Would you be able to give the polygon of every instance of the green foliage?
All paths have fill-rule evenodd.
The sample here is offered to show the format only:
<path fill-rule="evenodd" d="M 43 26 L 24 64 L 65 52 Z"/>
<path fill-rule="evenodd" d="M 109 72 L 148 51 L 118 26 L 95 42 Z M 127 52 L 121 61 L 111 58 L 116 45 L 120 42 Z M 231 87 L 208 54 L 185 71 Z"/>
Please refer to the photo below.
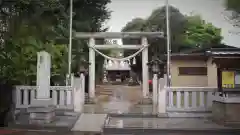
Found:
<path fill-rule="evenodd" d="M 194 48 L 194 47 L 198 47 L 202 48 L 209 47 L 209 45 L 219 44 L 221 42 L 222 38 L 221 33 L 221 29 L 217 28 L 210 23 L 206 23 L 200 16 L 196 15 L 194 16 L 187 16 L 187 26 L 185 30 L 186 32 L 184 33 L 183 40 L 183 45 L 187 45 Z M 195 46 L 196 45 L 198 46 Z"/>
<path fill-rule="evenodd" d="M 65 0 L 3 0 L 0 4 L 1 25 L 0 34 L 4 42 L 1 43 L 0 54 L 0 69 L 1 77 L 11 80 L 15 80 L 22 84 L 34 84 L 36 79 L 36 61 L 38 51 L 45 50 L 51 54 L 52 58 L 52 79 L 56 82 L 61 83 L 65 78 L 67 70 L 68 43 L 69 27 L 69 1 Z M 73 31 L 83 31 L 87 32 L 98 31 L 103 31 L 107 29 L 102 28 L 102 23 L 109 18 L 110 13 L 105 6 L 111 1 L 109 0 L 73 0 L 74 4 L 73 12 Z M 80 58 L 84 57 L 87 61 L 88 55 L 88 49 L 86 41 L 80 41 L 73 39 L 73 64 L 74 72 L 78 71 L 76 67 L 78 67 L 80 63 Z"/>
<path fill-rule="evenodd" d="M 221 35 L 221 29 L 216 28 L 216 27 L 209 23 L 206 23 L 201 17 L 197 15 L 193 16 L 187 16 L 182 14 L 176 7 L 170 6 L 169 9 L 169 13 L 171 41 L 171 49 L 172 53 L 178 52 L 183 48 L 197 48 L 202 47 L 200 48 L 209 47 L 213 44 L 219 44 L 222 38 Z M 134 19 L 128 23 L 126 25 L 122 30 L 123 31 L 162 31 L 166 34 L 166 7 L 160 7 L 153 11 L 149 17 L 145 19 L 138 18 Z M 148 39 L 150 44 L 149 51 L 149 59 L 150 61 L 155 54 L 158 58 L 165 54 L 166 54 L 166 39 Z M 126 44 L 139 44 L 141 40 L 125 39 L 124 38 L 123 43 Z M 140 68 L 134 68 L 141 72 L 141 56 L 137 56 L 137 63 L 136 67 Z M 124 54 L 125 56 L 133 53 L 133 51 L 125 51 Z"/>

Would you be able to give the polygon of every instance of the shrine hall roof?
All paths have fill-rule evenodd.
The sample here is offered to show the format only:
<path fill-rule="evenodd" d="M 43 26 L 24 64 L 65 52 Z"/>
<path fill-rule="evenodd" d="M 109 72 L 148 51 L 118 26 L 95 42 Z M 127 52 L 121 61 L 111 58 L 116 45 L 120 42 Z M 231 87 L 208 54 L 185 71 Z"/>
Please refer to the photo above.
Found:
<path fill-rule="evenodd" d="M 240 48 L 219 48 L 215 49 L 211 49 L 206 51 L 207 56 L 208 55 L 212 55 L 210 56 L 215 55 L 240 55 Z"/>
<path fill-rule="evenodd" d="M 185 60 L 194 59 L 192 60 L 201 59 L 208 59 L 208 57 L 236 57 L 240 57 L 240 48 L 232 48 L 229 47 L 225 48 L 217 48 L 201 49 L 189 50 L 182 52 L 176 53 L 172 53 L 171 56 L 172 59 L 178 59 Z"/>

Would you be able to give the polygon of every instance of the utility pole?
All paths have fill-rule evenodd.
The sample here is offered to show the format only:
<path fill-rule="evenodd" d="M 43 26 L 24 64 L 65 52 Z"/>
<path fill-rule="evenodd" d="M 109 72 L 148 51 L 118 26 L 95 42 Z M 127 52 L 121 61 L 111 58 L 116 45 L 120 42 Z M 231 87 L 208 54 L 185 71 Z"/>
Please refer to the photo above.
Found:
<path fill-rule="evenodd" d="M 171 57 L 170 59 L 171 51 L 171 40 L 170 29 L 170 25 L 169 10 L 169 0 L 164 1 L 167 3 L 165 3 L 166 5 L 166 19 L 167 35 L 167 87 L 170 87 L 171 80 L 170 65 L 170 61 Z"/>
<path fill-rule="evenodd" d="M 70 81 L 71 75 L 71 71 L 72 57 L 72 27 L 73 13 L 73 0 L 70 0 L 70 9 L 69 13 L 70 11 L 70 15 L 69 30 L 69 39 L 68 54 L 68 68 L 67 83 L 65 84 L 70 85 L 68 84 Z"/>

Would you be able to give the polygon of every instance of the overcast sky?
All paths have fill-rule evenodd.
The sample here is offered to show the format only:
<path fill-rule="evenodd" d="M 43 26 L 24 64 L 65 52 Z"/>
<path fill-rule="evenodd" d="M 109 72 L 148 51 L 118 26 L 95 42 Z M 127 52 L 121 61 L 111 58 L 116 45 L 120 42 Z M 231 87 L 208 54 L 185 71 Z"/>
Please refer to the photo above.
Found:
<path fill-rule="evenodd" d="M 229 21 L 226 20 L 226 12 L 224 8 L 224 0 L 169 0 L 169 3 L 174 6 L 178 8 L 183 14 L 190 14 L 192 13 L 201 15 L 203 19 L 214 24 L 217 27 L 222 28 L 222 35 L 224 36 L 224 40 L 223 42 L 229 45 L 236 46 L 240 47 L 240 43 L 238 43 L 240 36 L 239 36 L 235 34 L 231 34 L 238 31 L 235 27 L 235 30 L 232 25 Z M 128 22 L 137 17 L 140 17 L 145 18 L 149 16 L 153 10 L 159 7 L 164 6 L 165 0 L 112 0 L 112 3 L 108 5 L 109 9 L 112 11 L 111 18 L 105 25 L 109 27 L 109 31 L 114 32 L 122 31 L 121 30 L 127 23 Z"/>

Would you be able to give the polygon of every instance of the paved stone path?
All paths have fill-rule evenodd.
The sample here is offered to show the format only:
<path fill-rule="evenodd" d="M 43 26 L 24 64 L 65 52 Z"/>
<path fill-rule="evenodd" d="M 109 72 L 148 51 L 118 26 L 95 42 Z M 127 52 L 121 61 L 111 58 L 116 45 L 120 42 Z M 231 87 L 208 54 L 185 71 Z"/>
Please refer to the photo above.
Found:
<path fill-rule="evenodd" d="M 71 131 L 77 131 L 88 132 L 92 132 L 101 133 L 102 131 L 103 126 L 104 128 L 105 122 L 107 119 L 107 114 L 81 114 L 81 115 L 75 124 Z"/>
<path fill-rule="evenodd" d="M 82 114 L 77 121 L 72 130 L 73 131 L 84 131 L 101 132 L 107 118 L 107 114 L 95 114 L 98 113 L 129 113 L 131 107 L 137 103 L 141 98 L 141 89 L 138 87 L 131 87 L 119 85 L 107 85 L 103 86 L 98 86 L 96 90 L 97 104 L 88 106 L 88 108 L 85 107 L 84 110 L 86 113 Z M 87 113 L 91 113 L 92 114 L 87 114 Z"/>

